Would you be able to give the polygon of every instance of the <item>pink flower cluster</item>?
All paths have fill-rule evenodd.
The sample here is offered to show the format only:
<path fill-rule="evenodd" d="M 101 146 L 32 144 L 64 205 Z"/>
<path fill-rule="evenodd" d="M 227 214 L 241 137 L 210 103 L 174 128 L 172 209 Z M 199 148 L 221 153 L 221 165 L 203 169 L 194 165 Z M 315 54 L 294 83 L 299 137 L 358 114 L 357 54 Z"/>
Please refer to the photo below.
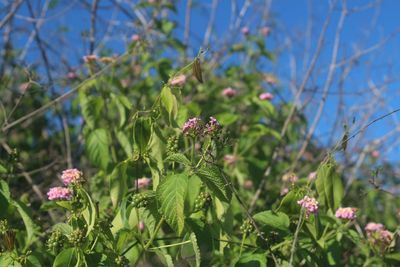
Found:
<path fill-rule="evenodd" d="M 174 86 L 183 86 L 186 82 L 186 76 L 182 74 L 180 75 L 179 75 L 173 78 L 170 82 L 171 85 Z"/>
<path fill-rule="evenodd" d="M 247 26 L 243 26 L 245 27 L 242 27 L 241 31 L 243 35 L 248 35 L 250 32 L 249 28 Z"/>
<path fill-rule="evenodd" d="M 61 178 L 62 178 L 64 185 L 68 186 L 69 184 L 74 183 L 78 183 L 82 181 L 82 172 L 77 169 L 73 168 L 75 169 L 68 169 L 63 171 L 62 174 Z"/>
<path fill-rule="evenodd" d="M 91 63 L 97 61 L 98 59 L 97 55 L 87 55 L 83 57 L 84 62 L 87 63 Z"/>
<path fill-rule="evenodd" d="M 226 97 L 231 98 L 237 95 L 237 91 L 236 90 L 231 88 L 232 87 L 227 87 L 229 88 L 225 88 L 222 92 L 222 95 Z"/>
<path fill-rule="evenodd" d="M 259 99 L 262 100 L 267 100 L 269 101 L 273 99 L 273 95 L 271 93 L 265 92 L 267 93 L 263 93 L 259 95 Z"/>
<path fill-rule="evenodd" d="M 216 118 L 212 117 L 211 116 L 209 121 L 205 126 L 202 122 L 200 118 L 195 117 L 190 119 L 184 124 L 184 125 L 182 129 L 183 134 L 188 135 L 200 136 L 200 135 L 204 134 L 213 135 L 217 133 L 220 130 L 221 126 L 217 120 Z"/>
<path fill-rule="evenodd" d="M 304 198 L 296 202 L 301 206 L 301 207 L 305 209 L 306 213 L 306 218 L 308 218 L 311 213 L 316 214 L 318 211 L 319 205 L 318 201 L 314 198 L 308 196 L 304 196 Z"/>
<path fill-rule="evenodd" d="M 140 35 L 136 34 L 133 34 L 131 38 L 132 41 L 135 42 L 139 41 L 140 39 Z"/>
<path fill-rule="evenodd" d="M 184 135 L 195 134 L 193 135 L 199 134 L 202 128 L 202 122 L 200 118 L 194 117 L 185 122 L 184 126 L 183 126 L 182 130 Z"/>
<path fill-rule="evenodd" d="M 147 188 L 151 183 L 151 179 L 146 177 L 144 177 L 137 180 L 138 187 L 139 189 L 143 188 Z"/>
<path fill-rule="evenodd" d="M 49 200 L 70 200 L 72 197 L 72 193 L 71 189 L 62 187 L 53 187 L 52 189 L 51 187 L 47 193 L 47 195 Z"/>
<path fill-rule="evenodd" d="M 366 225 L 365 229 L 368 238 L 372 244 L 380 246 L 383 249 L 388 246 L 392 242 L 393 238 L 393 233 L 385 229 L 384 225 L 377 223 L 371 222 Z"/>
<path fill-rule="evenodd" d="M 215 118 L 211 116 L 209 121 L 205 126 L 205 133 L 211 135 L 217 132 L 221 127 L 219 123 Z"/>
<path fill-rule="evenodd" d="M 263 36 L 267 36 L 271 34 L 271 28 L 270 28 L 266 26 L 262 28 L 261 29 L 261 33 Z"/>
<path fill-rule="evenodd" d="M 338 208 L 336 211 L 335 215 L 337 218 L 342 219 L 352 220 L 356 218 L 356 214 L 357 208 L 350 207 L 346 207 L 344 208 Z"/>
<path fill-rule="evenodd" d="M 284 182 L 288 182 L 292 184 L 293 184 L 298 181 L 299 178 L 298 177 L 295 173 L 291 172 L 287 173 L 282 176 L 282 181 Z"/>

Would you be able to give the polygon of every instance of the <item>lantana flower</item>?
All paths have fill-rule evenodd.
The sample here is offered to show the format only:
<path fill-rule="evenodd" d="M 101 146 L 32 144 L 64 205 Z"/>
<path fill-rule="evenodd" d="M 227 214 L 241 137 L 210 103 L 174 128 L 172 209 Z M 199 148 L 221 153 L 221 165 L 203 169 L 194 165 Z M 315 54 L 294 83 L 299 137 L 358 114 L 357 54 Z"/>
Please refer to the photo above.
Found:
<path fill-rule="evenodd" d="M 266 92 L 259 95 L 259 97 L 260 100 L 267 100 L 269 101 L 273 99 L 273 95 L 270 93 Z"/>
<path fill-rule="evenodd" d="M 347 207 L 343 208 L 339 208 L 336 210 L 335 217 L 340 218 L 338 219 L 343 219 L 352 220 L 356 218 L 356 214 L 357 208 L 350 207 Z"/>
<path fill-rule="evenodd" d="M 306 214 L 306 218 L 308 218 L 311 213 L 316 214 L 318 211 L 319 205 L 318 201 L 314 198 L 308 196 L 304 196 L 304 198 L 296 202 L 301 206 L 301 207 L 305 209 Z"/>
<path fill-rule="evenodd" d="M 378 246 L 382 250 L 389 246 L 393 239 L 393 233 L 385 229 L 384 225 L 377 223 L 371 222 L 366 225 L 365 230 L 367 234 L 367 236 L 370 242 L 374 245 Z"/>
<path fill-rule="evenodd" d="M 53 187 L 52 189 L 51 187 L 47 193 L 47 195 L 49 200 L 70 200 L 72 197 L 72 190 L 68 188 L 62 187 Z"/>
<path fill-rule="evenodd" d="M 147 188 L 151 183 L 151 179 L 146 177 L 144 177 L 137 180 L 138 187 L 139 189 L 143 188 Z"/>
<path fill-rule="evenodd" d="M 205 126 L 205 133 L 211 135 L 216 134 L 214 133 L 218 132 L 221 127 L 219 123 L 216 118 L 215 118 L 211 116 L 208 123 Z"/>
<path fill-rule="evenodd" d="M 237 91 L 234 89 L 230 87 L 225 88 L 222 92 L 222 95 L 226 97 L 231 98 L 237 95 Z"/>
<path fill-rule="evenodd" d="M 182 129 L 183 134 L 188 135 L 192 134 L 194 135 L 198 135 L 200 134 L 203 127 L 202 122 L 200 118 L 194 117 L 185 122 L 185 123 Z"/>
<path fill-rule="evenodd" d="M 78 183 L 82 181 L 82 172 L 75 168 L 73 169 L 67 169 L 62 172 L 62 176 L 61 177 L 63 181 L 64 185 L 68 186 L 69 184 L 74 183 Z"/>

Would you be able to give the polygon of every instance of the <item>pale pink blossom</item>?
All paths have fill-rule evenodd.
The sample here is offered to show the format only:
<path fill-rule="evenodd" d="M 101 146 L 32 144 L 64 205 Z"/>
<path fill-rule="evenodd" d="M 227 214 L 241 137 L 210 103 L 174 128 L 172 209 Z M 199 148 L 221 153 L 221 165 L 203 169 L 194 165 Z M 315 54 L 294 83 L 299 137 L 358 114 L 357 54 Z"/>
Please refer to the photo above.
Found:
<path fill-rule="evenodd" d="M 229 165 L 234 165 L 236 163 L 237 159 L 237 157 L 236 156 L 231 154 L 226 154 L 228 155 L 224 155 L 224 161 Z"/>
<path fill-rule="evenodd" d="M 121 85 L 123 88 L 127 88 L 129 84 L 129 80 L 127 79 L 124 79 L 120 80 Z"/>
<path fill-rule="evenodd" d="M 187 135 L 191 134 L 198 135 L 202 129 L 202 123 L 200 118 L 194 117 L 185 122 L 185 123 L 182 129 L 183 134 Z"/>
<path fill-rule="evenodd" d="M 270 93 L 266 92 L 259 95 L 259 97 L 260 100 L 267 100 L 269 101 L 273 99 L 273 95 Z"/>
<path fill-rule="evenodd" d="M 67 73 L 67 78 L 73 80 L 73 79 L 77 79 L 78 77 L 76 73 L 77 72 L 71 71 Z"/>
<path fill-rule="evenodd" d="M 261 29 L 261 33 L 263 36 L 267 36 L 270 35 L 271 31 L 271 28 L 267 26 L 266 26 L 262 28 Z"/>
<path fill-rule="evenodd" d="M 47 195 L 49 200 L 70 200 L 72 197 L 72 192 L 69 188 L 61 187 L 53 187 L 52 189 L 51 187 L 47 193 Z"/>
<path fill-rule="evenodd" d="M 91 63 L 97 61 L 98 59 L 97 55 L 87 55 L 83 57 L 84 62 L 87 63 Z"/>
<path fill-rule="evenodd" d="M 287 173 L 282 176 L 282 181 L 284 182 L 288 182 L 292 184 L 293 184 L 298 181 L 298 177 L 295 173 L 291 172 L 289 173 Z"/>
<path fill-rule="evenodd" d="M 143 188 L 147 188 L 151 183 L 151 179 L 146 177 L 144 177 L 137 180 L 138 187 L 139 189 Z"/>
<path fill-rule="evenodd" d="M 243 26 L 241 30 L 242 34 L 247 35 L 248 35 L 250 31 L 248 27 L 244 26 L 244 28 Z"/>
<path fill-rule="evenodd" d="M 181 75 L 174 77 L 170 82 L 171 85 L 174 86 L 183 86 L 186 82 L 186 76 L 182 74 Z"/>
<path fill-rule="evenodd" d="M 380 239 L 385 246 L 390 245 L 390 244 L 393 239 L 393 233 L 389 232 L 391 231 L 386 230 L 382 230 L 381 232 L 380 230 Z"/>
<path fill-rule="evenodd" d="M 61 178 L 62 178 L 64 185 L 68 185 L 72 183 L 77 183 L 81 182 L 83 173 L 77 169 L 73 168 L 75 169 L 68 169 L 63 171 L 62 174 Z"/>
<path fill-rule="evenodd" d="M 340 219 L 343 219 L 352 220 L 356 218 L 356 214 L 357 208 L 347 207 L 343 208 L 338 208 L 336 211 L 335 216 Z"/>
<path fill-rule="evenodd" d="M 26 83 L 23 83 L 19 85 L 19 89 L 22 94 L 26 93 L 26 91 L 28 91 L 32 86 L 33 85 L 29 82 L 24 82 Z"/>
<path fill-rule="evenodd" d="M 374 158 L 379 158 L 380 154 L 381 153 L 377 150 L 375 150 L 371 152 L 371 156 Z"/>
<path fill-rule="evenodd" d="M 222 92 L 222 95 L 226 97 L 231 98 L 237 95 L 237 91 L 236 90 L 231 88 L 232 87 L 227 87 L 229 88 L 225 88 Z"/>
<path fill-rule="evenodd" d="M 271 85 L 274 85 L 278 82 L 277 81 L 276 77 L 270 74 L 265 74 L 264 76 L 264 80 Z"/>
<path fill-rule="evenodd" d="M 145 229 L 145 225 L 143 221 L 141 219 L 138 224 L 138 228 L 140 232 L 143 232 Z"/>
<path fill-rule="evenodd" d="M 253 184 L 252 180 L 245 180 L 243 184 L 243 188 L 245 189 L 249 189 L 253 188 Z"/>
<path fill-rule="evenodd" d="M 310 182 L 315 180 L 317 177 L 317 172 L 315 171 L 310 173 L 309 173 L 307 178 Z"/>
<path fill-rule="evenodd" d="M 369 232 L 370 233 L 380 231 L 384 229 L 384 226 L 382 224 L 378 223 L 371 222 L 367 224 L 365 228 L 364 228 L 368 235 Z"/>
<path fill-rule="evenodd" d="M 304 198 L 296 202 L 301 206 L 301 207 L 305 209 L 306 214 L 306 218 L 308 218 L 311 213 L 316 214 L 318 211 L 319 205 L 318 201 L 314 198 L 308 196 L 304 196 Z"/>
<path fill-rule="evenodd" d="M 141 38 L 140 39 L 140 35 L 137 34 L 133 34 L 131 38 L 132 41 L 135 42 L 139 41 Z"/>
<path fill-rule="evenodd" d="M 280 194 L 281 196 L 285 195 L 289 192 L 289 188 L 285 187 L 281 189 Z"/>

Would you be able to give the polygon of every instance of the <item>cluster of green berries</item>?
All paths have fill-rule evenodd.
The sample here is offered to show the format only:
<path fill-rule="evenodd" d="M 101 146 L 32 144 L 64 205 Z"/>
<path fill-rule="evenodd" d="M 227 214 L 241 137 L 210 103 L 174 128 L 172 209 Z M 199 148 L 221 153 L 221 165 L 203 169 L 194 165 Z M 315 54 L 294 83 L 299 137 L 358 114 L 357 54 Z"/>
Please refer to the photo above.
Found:
<path fill-rule="evenodd" d="M 8 228 L 8 221 L 6 220 L 0 220 L 0 235 L 5 234 L 7 232 Z"/>
<path fill-rule="evenodd" d="M 167 145 L 167 153 L 169 154 L 173 154 L 178 152 L 178 137 L 176 136 L 172 136 L 168 138 Z"/>
<path fill-rule="evenodd" d="M 195 212 L 202 210 L 206 211 L 209 207 L 210 206 L 212 201 L 211 196 L 208 192 L 204 191 L 202 191 L 197 197 L 195 201 Z"/>
<path fill-rule="evenodd" d="M 136 194 L 132 197 L 132 205 L 136 208 L 146 207 L 154 200 L 155 194 L 155 193 L 151 191 L 147 191 L 142 193 Z"/>
<path fill-rule="evenodd" d="M 76 247 L 81 245 L 84 241 L 85 236 L 84 232 L 80 229 L 76 229 L 68 235 L 68 239 L 70 243 L 74 245 Z"/>
<path fill-rule="evenodd" d="M 122 267 L 129 266 L 129 262 L 125 256 L 122 256 L 120 255 L 115 258 L 115 262 L 116 266 Z"/>
<path fill-rule="evenodd" d="M 246 219 L 240 227 L 241 232 L 244 234 L 248 234 L 250 233 L 254 230 L 253 225 L 252 225 L 250 220 L 248 219 Z"/>
<path fill-rule="evenodd" d="M 47 241 L 47 245 L 48 249 L 52 251 L 56 251 L 61 248 L 62 248 L 64 239 L 62 232 L 60 230 L 56 230 L 51 233 L 50 237 Z"/>

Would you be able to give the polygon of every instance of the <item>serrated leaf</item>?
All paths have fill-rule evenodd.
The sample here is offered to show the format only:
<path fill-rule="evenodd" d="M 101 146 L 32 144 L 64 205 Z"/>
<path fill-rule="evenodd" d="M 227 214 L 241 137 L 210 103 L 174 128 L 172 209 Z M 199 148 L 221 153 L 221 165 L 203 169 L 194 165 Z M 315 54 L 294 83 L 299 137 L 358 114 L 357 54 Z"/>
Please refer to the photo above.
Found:
<path fill-rule="evenodd" d="M 200 267 L 201 263 L 201 258 L 200 249 L 198 245 L 196 236 L 194 232 L 193 231 L 190 235 L 190 239 L 192 243 L 195 254 L 196 262 L 196 267 Z"/>
<path fill-rule="evenodd" d="M 97 119 L 99 118 L 104 108 L 104 102 L 103 98 L 99 97 L 91 96 L 86 96 L 86 94 L 82 93 L 80 95 L 80 104 L 82 112 L 83 117 L 87 125 L 92 129 L 94 129 L 96 124 Z"/>
<path fill-rule="evenodd" d="M 271 210 L 267 210 L 256 214 L 253 217 L 256 222 L 260 223 L 261 226 L 265 225 L 279 230 L 286 231 L 288 230 L 290 224 L 290 220 L 288 216 L 285 213 L 281 212 L 272 212 Z"/>
<path fill-rule="evenodd" d="M 112 203 L 114 208 L 118 207 L 117 206 L 120 202 L 127 191 L 127 174 L 128 162 L 124 161 L 116 165 L 116 166 L 109 177 L 110 185 L 110 195 Z"/>
<path fill-rule="evenodd" d="M 190 166 L 191 164 L 191 163 L 187 158 L 185 155 L 177 153 L 173 153 L 175 154 L 172 154 L 165 159 L 167 161 L 177 162 L 186 166 Z"/>
<path fill-rule="evenodd" d="M 223 177 L 220 170 L 214 166 L 204 166 L 199 169 L 195 171 L 196 175 L 206 184 L 207 188 L 215 194 L 221 201 L 230 202 L 231 197 L 232 193 L 229 187 Z"/>
<path fill-rule="evenodd" d="M 179 174 L 173 174 L 166 177 L 162 180 L 157 188 L 156 192 L 158 201 L 160 205 L 160 209 L 165 218 L 167 222 L 178 234 L 182 233 L 184 226 L 184 207 L 185 197 L 187 193 L 188 176 L 184 173 Z"/>
<path fill-rule="evenodd" d="M 109 153 L 109 148 L 110 142 L 108 133 L 106 129 L 100 128 L 91 132 L 87 138 L 86 149 L 89 158 L 95 165 L 100 167 L 104 170 L 106 170 L 110 160 Z"/>

